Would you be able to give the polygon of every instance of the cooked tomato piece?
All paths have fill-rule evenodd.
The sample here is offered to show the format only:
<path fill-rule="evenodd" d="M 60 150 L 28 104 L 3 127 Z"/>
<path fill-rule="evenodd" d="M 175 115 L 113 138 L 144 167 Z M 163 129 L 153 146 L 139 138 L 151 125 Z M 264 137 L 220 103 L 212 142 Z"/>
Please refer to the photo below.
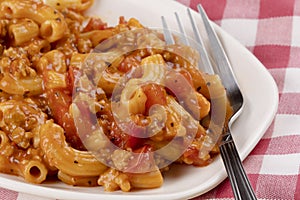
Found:
<path fill-rule="evenodd" d="M 126 24 L 127 22 L 124 16 L 120 16 L 119 19 L 119 24 Z"/>
<path fill-rule="evenodd" d="M 88 32 L 94 30 L 105 30 L 107 27 L 107 23 L 105 23 L 99 18 L 91 18 L 86 26 L 83 30 L 83 32 Z"/>
<path fill-rule="evenodd" d="M 66 140 L 71 144 L 71 146 L 77 149 L 84 149 L 84 147 L 77 133 L 73 118 L 72 117 L 69 112 L 69 106 L 71 105 L 72 99 L 71 95 L 70 95 L 69 91 L 62 89 L 50 89 L 52 90 L 47 90 L 48 105 L 51 111 L 51 114 L 55 121 L 57 123 L 63 127 L 65 131 Z"/>
<path fill-rule="evenodd" d="M 144 144 L 145 140 L 145 138 L 142 138 L 138 137 L 141 133 L 141 129 L 133 127 L 133 126 L 127 124 L 127 126 L 132 126 L 127 129 L 131 131 L 130 133 L 126 133 L 123 131 L 121 129 L 118 124 L 119 123 L 113 122 L 111 125 L 111 130 L 109 133 L 109 137 L 112 142 L 120 148 L 125 149 L 130 148 L 133 150 L 139 148 Z"/>
<path fill-rule="evenodd" d="M 67 82 L 69 91 L 73 91 L 74 89 L 74 85 L 76 80 L 79 80 L 80 76 L 82 75 L 79 69 L 73 66 L 69 66 L 68 74 L 67 76 L 68 84 Z"/>
<path fill-rule="evenodd" d="M 146 113 L 148 113 L 151 106 L 157 104 L 161 105 L 165 105 L 167 104 L 166 95 L 167 95 L 165 90 L 163 86 L 156 84 L 147 84 L 142 87 L 143 91 L 147 97 L 147 100 L 145 104 L 146 109 Z"/>
<path fill-rule="evenodd" d="M 212 159 L 204 160 L 200 158 L 199 157 L 199 148 L 198 150 L 195 146 L 191 146 L 184 152 L 183 157 L 185 158 L 189 158 L 187 159 L 192 160 L 193 163 L 192 164 L 196 166 L 205 166 L 212 162 Z"/>
<path fill-rule="evenodd" d="M 155 167 L 153 166 L 156 166 L 152 151 L 152 147 L 149 145 L 145 145 L 137 149 L 132 152 L 136 153 L 133 159 L 132 158 L 128 164 L 128 167 L 130 168 L 127 169 L 129 172 L 142 173 L 153 171 Z"/>
<path fill-rule="evenodd" d="M 72 90 L 74 81 L 79 71 L 77 69 L 70 67 L 68 74 L 66 74 L 68 82 L 67 87 L 61 88 L 47 88 L 49 80 L 47 76 L 46 70 L 42 74 L 45 87 L 45 91 L 47 96 L 48 101 L 48 105 L 50 109 L 51 115 L 57 124 L 58 124 L 64 128 L 67 142 L 69 142 L 71 146 L 77 149 L 85 149 L 82 143 L 80 138 L 77 133 L 73 118 L 69 112 L 69 108 L 72 102 Z"/>
<path fill-rule="evenodd" d="M 126 56 L 125 58 L 118 67 L 118 70 L 122 72 L 126 73 L 135 68 L 139 67 L 140 63 L 140 57 L 136 55 L 132 54 L 134 55 Z"/>

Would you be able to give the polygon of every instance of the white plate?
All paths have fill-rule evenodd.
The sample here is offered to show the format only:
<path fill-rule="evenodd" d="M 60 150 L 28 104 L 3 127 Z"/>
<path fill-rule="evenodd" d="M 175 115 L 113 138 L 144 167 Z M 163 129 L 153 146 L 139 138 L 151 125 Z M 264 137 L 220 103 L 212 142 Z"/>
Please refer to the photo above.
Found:
<path fill-rule="evenodd" d="M 189 166 L 177 166 L 164 175 L 165 181 L 161 188 L 124 193 L 119 191 L 111 193 L 104 192 L 102 187 L 92 188 L 84 188 L 68 186 L 62 183 L 50 183 L 39 185 L 35 185 L 26 183 L 20 178 L 4 174 L 0 174 L 0 186 L 17 191 L 50 198 L 63 199 L 133 199 L 184 199 L 193 197 L 204 193 L 212 189 L 225 179 L 227 175 L 225 171 L 220 156 L 213 163 L 206 167 L 200 168 Z M 220 37 L 227 52 L 245 99 L 245 106 L 243 111 L 233 127 L 232 132 L 234 138 L 242 160 L 248 155 L 258 142 L 272 121 L 277 109 L 278 101 L 278 93 L 276 85 L 271 76 L 265 68 L 251 53 L 219 27 L 215 25 L 215 29 Z M 118 16 L 125 16 L 125 18 L 134 17 L 138 19 L 145 25 L 151 27 L 161 27 L 161 15 L 165 15 L 172 28 L 175 24 L 174 10 L 182 16 L 182 20 L 189 32 L 192 32 L 186 16 L 186 7 L 174 1 L 166 0 L 143 0 L 139 1 L 135 0 L 97 0 L 89 14 L 100 16 L 111 25 L 115 25 L 118 21 Z M 200 20 L 200 16 L 194 11 L 194 16 L 196 20 Z"/>

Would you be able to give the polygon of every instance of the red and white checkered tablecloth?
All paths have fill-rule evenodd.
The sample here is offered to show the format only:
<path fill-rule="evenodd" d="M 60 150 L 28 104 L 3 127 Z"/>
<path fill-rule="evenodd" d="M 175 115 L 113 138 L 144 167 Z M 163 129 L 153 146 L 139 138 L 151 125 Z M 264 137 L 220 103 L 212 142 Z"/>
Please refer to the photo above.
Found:
<path fill-rule="evenodd" d="M 192 8 L 196 9 L 196 5 L 201 3 L 210 18 L 238 40 L 252 52 L 265 66 L 273 76 L 277 84 L 279 91 L 279 106 L 278 111 L 272 124 L 258 144 L 244 162 L 245 169 L 256 194 L 259 199 L 300 199 L 300 0 L 177 0 L 180 2 Z M 227 179 L 214 189 L 207 193 L 199 197 L 194 200 L 207 199 L 233 199 L 233 196 L 228 179 Z M 0 188 L 0 200 L 43 200 L 40 198 L 23 194 L 19 194 L 15 192 Z"/>

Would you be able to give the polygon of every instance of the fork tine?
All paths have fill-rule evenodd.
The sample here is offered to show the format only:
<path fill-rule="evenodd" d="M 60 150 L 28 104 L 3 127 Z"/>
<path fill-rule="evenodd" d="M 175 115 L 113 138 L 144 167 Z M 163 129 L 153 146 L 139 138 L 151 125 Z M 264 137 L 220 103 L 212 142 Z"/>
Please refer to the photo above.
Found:
<path fill-rule="evenodd" d="M 223 85 L 227 88 L 227 91 L 234 91 L 233 87 L 234 88 L 237 88 L 236 80 L 233 73 L 230 63 L 222 46 L 219 40 L 219 39 L 211 25 L 207 16 L 204 10 L 200 4 L 197 7 L 202 18 L 208 37 L 209 41 L 211 45 L 210 45 L 212 52 L 214 52 L 212 56 L 213 56 L 214 60 L 217 64 L 215 67 L 215 71 L 220 77 L 223 81 Z M 231 97 L 233 96 L 231 95 L 227 95 Z M 242 95 L 240 94 L 235 94 L 238 95 Z M 241 98 L 243 97 L 238 97 Z"/>
<path fill-rule="evenodd" d="M 167 44 L 172 44 L 176 43 L 174 41 L 174 39 L 170 31 L 166 22 L 166 20 L 164 16 L 161 16 L 162 23 L 163 27 L 163 32 L 165 40 Z"/>
<path fill-rule="evenodd" d="M 182 40 L 185 45 L 190 45 L 190 41 L 189 43 L 188 39 L 185 29 L 184 29 L 180 18 L 177 12 L 175 12 L 175 14 L 178 26 L 181 34 L 182 34 L 181 37 Z"/>
<path fill-rule="evenodd" d="M 197 49 L 200 54 L 203 64 L 203 70 L 208 73 L 210 74 L 214 74 L 214 69 L 208 56 L 207 51 L 206 51 L 201 38 L 200 33 L 193 17 L 191 11 L 189 7 L 187 10 L 188 14 L 192 27 L 194 35 L 196 40 L 200 46 L 197 47 Z"/>
<path fill-rule="evenodd" d="M 198 27 L 197 27 L 194 19 L 191 12 L 190 8 L 187 8 L 188 15 L 191 23 L 194 35 L 196 40 L 201 46 L 202 47 L 204 47 L 202 39 L 201 39 Z"/>
<path fill-rule="evenodd" d="M 189 16 L 193 29 L 194 34 L 197 42 L 199 43 L 197 44 L 196 48 L 199 53 L 201 57 L 200 64 L 199 62 L 199 67 L 201 67 L 203 71 L 210 74 L 214 74 L 214 70 L 207 53 L 205 49 L 204 48 L 202 40 L 199 34 L 199 32 L 191 13 L 189 9 L 187 10 L 189 15 Z M 163 32 L 165 40 L 167 44 L 174 44 L 175 42 L 171 32 L 169 28 L 168 27 L 166 20 L 164 16 L 161 16 L 162 23 L 163 27 Z M 187 35 L 183 27 L 183 25 L 178 14 L 178 13 L 175 12 L 175 14 L 180 33 L 181 33 L 181 39 L 184 44 L 189 45 L 190 45 Z"/>

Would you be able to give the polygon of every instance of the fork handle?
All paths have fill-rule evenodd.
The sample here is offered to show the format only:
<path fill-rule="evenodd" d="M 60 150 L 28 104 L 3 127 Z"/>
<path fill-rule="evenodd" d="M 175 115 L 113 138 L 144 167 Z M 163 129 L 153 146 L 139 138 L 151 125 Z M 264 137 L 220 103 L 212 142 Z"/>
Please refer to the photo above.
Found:
<path fill-rule="evenodd" d="M 256 198 L 255 194 L 253 190 L 245 172 L 240 158 L 232 137 L 230 132 L 229 132 L 223 136 L 223 140 L 220 146 L 220 150 L 222 159 L 224 164 L 230 181 L 234 195 L 236 200 L 255 200 Z"/>

